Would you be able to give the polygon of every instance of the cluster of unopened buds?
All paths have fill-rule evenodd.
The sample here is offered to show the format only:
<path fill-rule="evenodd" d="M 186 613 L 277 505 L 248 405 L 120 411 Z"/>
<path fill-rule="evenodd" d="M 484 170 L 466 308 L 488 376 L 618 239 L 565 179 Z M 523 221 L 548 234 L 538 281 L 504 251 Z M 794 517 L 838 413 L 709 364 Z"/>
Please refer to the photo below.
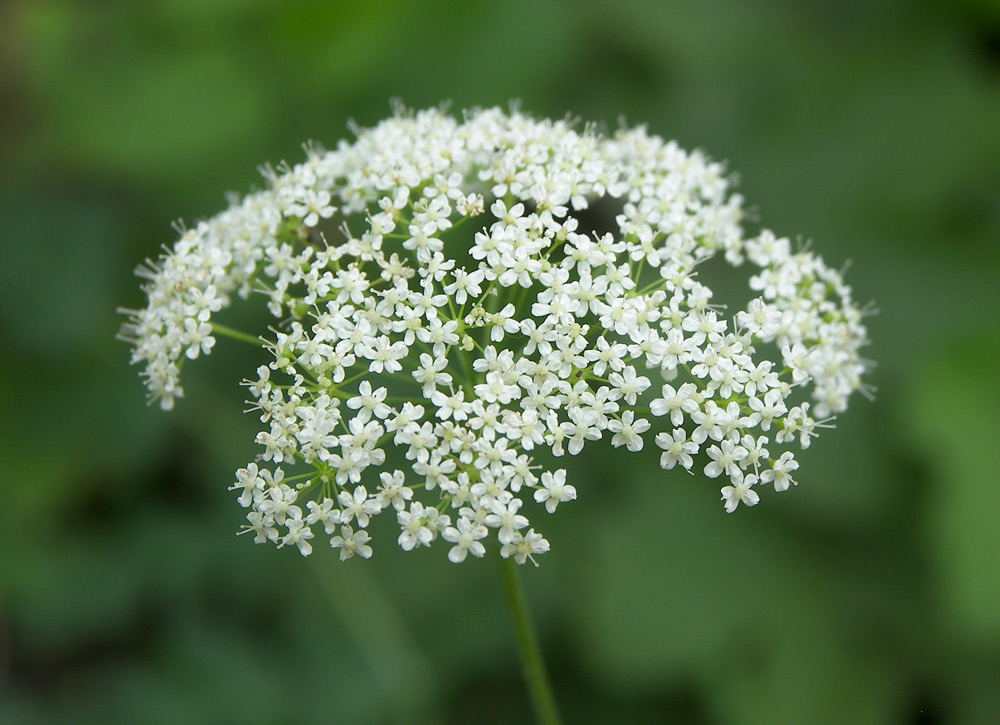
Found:
<path fill-rule="evenodd" d="M 262 296 L 278 322 L 258 339 L 269 359 L 246 384 L 261 424 L 259 460 L 237 471 L 233 489 L 248 512 L 245 533 L 309 555 L 315 535 L 327 536 L 342 558 L 371 556 L 369 522 L 386 511 L 397 520 L 399 545 L 407 551 L 444 539 L 451 562 L 482 556 L 494 539 L 501 555 L 522 564 L 550 548 L 528 519 L 576 498 L 577 490 L 557 463 L 602 439 L 636 453 L 655 446 L 663 469 L 682 468 L 724 482 L 721 492 L 726 511 L 757 504 L 759 489 L 788 490 L 798 466 L 790 446 L 805 447 L 862 386 L 864 327 L 847 285 L 817 255 L 767 231 L 744 237 L 741 206 L 720 165 L 634 127 L 605 138 L 593 129 L 491 109 L 470 111 L 459 121 L 439 110 L 402 111 L 329 152 L 309 146 L 304 163 L 265 172 L 269 186 L 183 233 L 170 252 L 141 270 L 149 302 L 123 325 L 152 397 L 168 410 L 183 393 L 178 377 L 183 362 L 210 352 L 218 334 L 238 334 L 211 320 L 234 297 Z M 713 258 L 750 269 L 743 308 L 733 311 L 716 303 L 702 278 Z"/>

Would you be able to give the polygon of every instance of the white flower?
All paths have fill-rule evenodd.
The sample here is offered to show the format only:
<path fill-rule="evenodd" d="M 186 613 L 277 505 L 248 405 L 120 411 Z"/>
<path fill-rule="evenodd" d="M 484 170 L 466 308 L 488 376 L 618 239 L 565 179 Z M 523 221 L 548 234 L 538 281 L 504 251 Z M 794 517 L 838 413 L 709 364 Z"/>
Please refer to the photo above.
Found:
<path fill-rule="evenodd" d="M 509 544 L 514 540 L 516 531 L 528 526 L 529 522 L 527 518 L 518 512 L 524 502 L 520 499 L 512 499 L 503 507 L 497 507 L 493 513 L 486 514 L 483 518 L 484 525 L 498 529 L 497 539 L 502 544 Z"/>
<path fill-rule="evenodd" d="M 398 469 L 390 473 L 382 471 L 379 475 L 381 484 L 378 490 L 377 499 L 380 509 L 392 506 L 397 512 L 404 509 L 407 501 L 412 499 L 413 491 L 404 485 L 404 473 Z"/>
<path fill-rule="evenodd" d="M 245 508 L 249 506 L 254 499 L 264 488 L 264 481 L 258 474 L 258 468 L 256 463 L 250 463 L 246 468 L 240 469 L 236 472 L 237 483 L 229 488 L 229 490 L 243 490 L 238 500 L 239 504 Z"/>
<path fill-rule="evenodd" d="M 243 525 L 238 535 L 254 532 L 255 536 L 253 540 L 255 544 L 262 544 L 268 541 L 277 542 L 279 535 L 278 530 L 273 526 L 274 522 L 272 518 L 265 515 L 260 512 L 255 510 L 248 513 L 247 520 L 251 523 L 248 525 Z"/>
<path fill-rule="evenodd" d="M 656 445 L 665 451 L 660 458 L 660 466 L 665 469 L 672 469 L 679 462 L 683 468 L 690 470 L 693 465 L 693 455 L 697 454 L 699 450 L 698 444 L 688 439 L 686 431 L 681 428 L 675 428 L 670 436 L 665 432 L 658 433 L 655 439 Z"/>
<path fill-rule="evenodd" d="M 421 503 L 413 501 L 409 511 L 402 510 L 397 513 L 397 519 L 402 531 L 398 539 L 398 543 L 406 552 L 418 546 L 429 546 L 435 537 L 435 531 L 428 525 L 434 510 L 425 509 Z"/>
<path fill-rule="evenodd" d="M 549 542 L 531 528 L 527 534 L 523 535 L 519 532 L 514 532 L 511 542 L 503 545 L 500 551 L 502 558 L 514 557 L 516 563 L 523 565 L 528 557 L 537 565 L 532 555 L 546 553 L 550 547 Z"/>
<path fill-rule="evenodd" d="M 722 499 L 725 503 L 725 508 L 727 513 L 733 513 L 741 502 L 747 506 L 755 506 L 759 501 L 759 496 L 751 487 L 757 483 L 757 477 L 751 473 L 732 485 L 727 485 L 721 489 Z"/>
<path fill-rule="evenodd" d="M 380 419 L 386 419 L 392 410 L 383 402 L 387 395 L 387 390 L 384 386 L 373 391 L 369 381 L 365 380 L 360 383 L 357 397 L 349 398 L 346 404 L 348 408 L 359 411 L 356 418 L 362 422 L 368 421 L 372 415 Z"/>
<path fill-rule="evenodd" d="M 787 490 L 791 484 L 796 483 L 790 474 L 799 468 L 799 464 L 794 459 L 792 451 L 785 451 L 778 459 L 773 461 L 771 468 L 763 471 L 760 475 L 760 481 L 763 483 L 773 482 L 775 491 L 781 492 Z"/>
<path fill-rule="evenodd" d="M 209 323 L 189 318 L 184 320 L 184 332 L 181 338 L 181 343 L 187 346 L 186 357 L 190 359 L 196 359 L 201 352 L 209 354 L 216 341 L 211 335 L 212 328 Z"/>
<path fill-rule="evenodd" d="M 335 502 L 330 498 L 326 498 L 320 503 L 313 501 L 307 501 L 307 507 L 310 512 L 305 520 L 307 524 L 312 525 L 323 522 L 326 535 L 332 534 L 338 524 L 342 523 L 341 511 L 334 508 Z"/>
<path fill-rule="evenodd" d="M 485 383 L 476 385 L 474 390 L 477 396 L 481 399 L 489 403 L 499 403 L 504 406 L 513 400 L 521 397 L 520 389 L 516 386 L 506 384 L 503 377 L 499 372 L 494 371 L 487 374 Z"/>
<path fill-rule="evenodd" d="M 684 421 L 684 413 L 690 415 L 699 411 L 699 405 L 696 395 L 696 386 L 689 382 L 680 386 L 679 390 L 675 390 L 673 386 L 666 384 L 662 386 L 662 397 L 650 401 L 650 411 L 655 416 L 670 415 L 671 423 L 675 426 L 681 426 Z"/>
<path fill-rule="evenodd" d="M 377 498 L 369 498 L 365 486 L 358 486 L 355 490 L 353 496 L 345 491 L 341 492 L 338 497 L 339 502 L 342 507 L 341 518 L 342 523 L 346 524 L 356 519 L 359 526 L 363 528 L 367 527 L 371 516 L 381 512 L 382 502 Z"/>
<path fill-rule="evenodd" d="M 717 478 L 723 473 L 732 476 L 743 477 L 738 464 L 748 456 L 747 449 L 735 444 L 732 440 L 724 439 L 718 446 L 712 445 L 707 450 L 707 455 L 711 460 L 706 466 L 704 472 L 710 478 Z"/>
<path fill-rule="evenodd" d="M 534 496 L 535 502 L 544 503 L 548 513 L 554 513 L 559 503 L 576 499 L 577 493 L 574 486 L 566 484 L 566 472 L 563 468 L 554 473 L 546 472 L 542 473 L 541 482 L 544 488 L 536 489 Z"/>
<path fill-rule="evenodd" d="M 303 520 L 299 517 L 286 519 L 286 525 L 288 529 L 288 533 L 281 539 L 278 548 L 291 544 L 296 545 L 302 556 L 309 556 L 312 552 L 312 547 L 308 540 L 313 538 L 313 533 Z"/>
<path fill-rule="evenodd" d="M 366 544 L 371 538 L 367 531 L 362 530 L 354 531 L 352 527 L 348 525 L 341 526 L 341 534 L 331 538 L 330 543 L 332 548 L 340 548 L 340 561 L 348 559 L 356 554 L 365 559 L 370 558 L 372 554 L 372 548 Z"/>
<path fill-rule="evenodd" d="M 644 419 L 635 420 L 633 411 L 625 411 L 620 420 L 614 419 L 607 424 L 607 428 L 615 434 L 612 438 L 612 445 L 617 447 L 624 445 L 631 451 L 640 451 L 643 446 L 643 440 L 641 434 L 650 428 L 649 422 Z"/>
<path fill-rule="evenodd" d="M 420 354 L 420 364 L 412 373 L 413 377 L 424 386 L 424 395 L 429 396 L 434 390 L 436 386 L 450 385 L 452 381 L 452 376 L 444 371 L 447 365 L 447 359 L 443 356 L 432 357 L 424 352 Z"/>
<path fill-rule="evenodd" d="M 627 352 L 627 346 L 620 343 L 614 344 L 610 343 L 602 336 L 596 339 L 596 348 L 586 351 L 585 359 L 593 363 L 594 375 L 603 376 L 608 366 L 613 370 L 621 370 L 624 366 L 624 359 Z"/>
<path fill-rule="evenodd" d="M 609 381 L 613 387 L 613 391 L 616 397 L 621 397 L 630 405 L 636 405 L 637 396 L 642 394 L 650 385 L 649 379 L 643 376 L 637 376 L 636 371 L 634 367 L 629 366 L 624 369 L 622 374 L 616 373 L 612 373 L 609 377 Z"/>
<path fill-rule="evenodd" d="M 444 530 L 441 535 L 445 540 L 456 544 L 449 552 L 448 559 L 454 563 L 459 563 L 465 560 L 468 553 L 481 558 L 485 553 L 485 548 L 480 541 L 488 535 L 488 529 L 482 525 L 475 525 L 467 518 L 458 518 L 456 527 L 449 527 Z"/>

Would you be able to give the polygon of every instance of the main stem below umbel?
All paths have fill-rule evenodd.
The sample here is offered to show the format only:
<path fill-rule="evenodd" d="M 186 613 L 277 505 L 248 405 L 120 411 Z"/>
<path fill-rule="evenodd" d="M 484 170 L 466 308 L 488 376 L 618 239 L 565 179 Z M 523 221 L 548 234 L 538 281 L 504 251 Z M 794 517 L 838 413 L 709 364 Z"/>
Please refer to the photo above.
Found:
<path fill-rule="evenodd" d="M 543 660 L 536 633 L 531 622 L 524 596 L 517 565 L 512 558 L 498 558 L 498 565 L 504 597 L 511 615 L 519 647 L 524 675 L 530 692 L 537 720 L 543 725 L 558 725 L 560 720 L 555 700 Z"/>

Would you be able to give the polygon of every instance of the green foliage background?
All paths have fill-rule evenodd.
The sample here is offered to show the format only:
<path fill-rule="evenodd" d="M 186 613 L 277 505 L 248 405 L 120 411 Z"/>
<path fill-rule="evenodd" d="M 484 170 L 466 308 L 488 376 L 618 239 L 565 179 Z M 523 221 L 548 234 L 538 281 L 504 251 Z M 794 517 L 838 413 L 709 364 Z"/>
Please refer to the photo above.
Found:
<path fill-rule="evenodd" d="M 514 722 L 529 716 L 511 633 L 490 562 L 451 566 L 440 548 L 405 555 L 384 544 L 370 563 L 339 565 L 329 551 L 307 559 L 233 537 L 242 516 L 227 488 L 234 470 L 251 457 L 254 426 L 236 382 L 258 363 L 234 342 L 186 371 L 188 395 L 170 415 L 148 408 L 126 345 L 115 341 L 118 308 L 144 304 L 132 268 L 174 240 L 171 219 L 196 220 L 222 209 L 224 192 L 258 185 L 258 163 L 301 159 L 301 141 L 337 142 L 349 118 L 367 126 L 388 115 L 391 96 L 413 107 L 495 105 L 517 98 L 537 116 L 574 115 L 615 127 L 620 116 L 729 162 L 749 203 L 776 232 L 811 240 L 834 267 L 848 260 L 857 299 L 875 299 L 881 313 L 870 320 L 876 403 L 858 398 L 836 428 L 803 455 L 799 489 L 732 516 L 723 514 L 715 482 L 661 472 L 651 457 L 600 451 L 576 463 L 580 499 L 545 526 L 553 547 L 540 569 L 523 571 L 567 722 L 802 723 L 992 723 L 1000 712 L 1000 516 L 998 512 L 1000 205 L 1000 6 L 989 0 L 913 3 L 896 0 L 710 0 L 703 2 L 509 0 L 505 2 L 282 2 L 278 0 L 11 0 L 0 7 L 0 443 L 0 722 Z"/>

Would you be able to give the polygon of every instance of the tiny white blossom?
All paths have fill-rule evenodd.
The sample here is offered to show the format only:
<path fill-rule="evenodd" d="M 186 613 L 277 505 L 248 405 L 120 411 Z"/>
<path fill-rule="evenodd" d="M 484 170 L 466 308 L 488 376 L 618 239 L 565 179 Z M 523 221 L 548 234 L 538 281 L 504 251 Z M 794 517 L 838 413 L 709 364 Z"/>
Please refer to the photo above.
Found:
<path fill-rule="evenodd" d="M 307 523 L 298 517 L 286 519 L 286 524 L 288 531 L 286 535 L 282 538 L 278 548 L 291 544 L 296 545 L 302 556 L 309 556 L 312 552 L 312 548 L 309 540 L 313 538 L 313 534 Z"/>
<path fill-rule="evenodd" d="M 338 524 L 342 524 L 341 510 L 334 508 L 335 502 L 330 498 L 325 498 L 321 503 L 314 501 L 307 501 L 307 507 L 310 512 L 305 520 L 307 524 L 312 525 L 319 523 L 323 523 L 326 535 L 332 534 Z"/>
<path fill-rule="evenodd" d="M 468 553 L 481 558 L 485 553 L 485 548 L 480 540 L 486 537 L 489 531 L 482 525 L 475 525 L 466 518 L 459 518 L 456 523 L 457 527 L 448 527 L 441 534 L 442 538 L 456 545 L 449 551 L 448 558 L 454 563 L 459 563 L 465 560 Z"/>
<path fill-rule="evenodd" d="M 536 489 L 534 496 L 535 502 L 544 503 L 548 513 L 554 513 L 559 503 L 576 499 L 577 493 L 575 487 L 566 484 L 566 472 L 563 468 L 554 473 L 546 472 L 542 473 L 541 481 L 543 488 Z"/>
<path fill-rule="evenodd" d="M 616 447 L 624 445 L 631 451 L 640 451 L 643 446 L 643 439 L 640 435 L 650 428 L 649 422 L 644 419 L 636 420 L 632 411 L 626 411 L 619 420 L 610 420 L 607 429 L 614 433 L 611 444 Z"/>
<path fill-rule="evenodd" d="M 354 531 L 352 527 L 344 524 L 341 528 L 341 534 L 331 538 L 330 542 L 332 548 L 340 549 L 340 560 L 343 561 L 357 555 L 365 559 L 370 558 L 372 554 L 372 549 L 367 543 L 371 537 L 365 530 Z"/>
<path fill-rule="evenodd" d="M 503 558 L 514 557 L 516 563 L 523 564 L 529 558 L 538 566 L 534 559 L 534 555 L 548 552 L 550 547 L 549 542 L 532 529 L 528 533 L 523 535 L 519 532 L 515 532 L 511 542 L 502 546 L 500 553 Z"/>
<path fill-rule="evenodd" d="M 698 444 L 688 439 L 686 431 L 678 427 L 669 435 L 665 432 L 658 433 L 655 439 L 656 445 L 665 451 L 660 456 L 660 466 L 665 469 L 670 469 L 679 463 L 684 469 L 691 469 L 693 462 L 692 456 L 698 453 L 699 448 Z"/>
<path fill-rule="evenodd" d="M 773 461 L 771 468 L 763 471 L 760 475 L 760 481 L 763 483 L 773 483 L 775 491 L 781 492 L 788 490 L 789 486 L 795 482 L 790 474 L 799 468 L 799 464 L 794 459 L 792 452 L 786 450 L 777 460 Z"/>
<path fill-rule="evenodd" d="M 740 502 L 747 506 L 755 506 L 759 501 L 759 496 L 751 487 L 757 483 L 757 476 L 750 474 L 738 481 L 726 486 L 721 489 L 722 499 L 725 503 L 726 513 L 734 513 Z"/>

